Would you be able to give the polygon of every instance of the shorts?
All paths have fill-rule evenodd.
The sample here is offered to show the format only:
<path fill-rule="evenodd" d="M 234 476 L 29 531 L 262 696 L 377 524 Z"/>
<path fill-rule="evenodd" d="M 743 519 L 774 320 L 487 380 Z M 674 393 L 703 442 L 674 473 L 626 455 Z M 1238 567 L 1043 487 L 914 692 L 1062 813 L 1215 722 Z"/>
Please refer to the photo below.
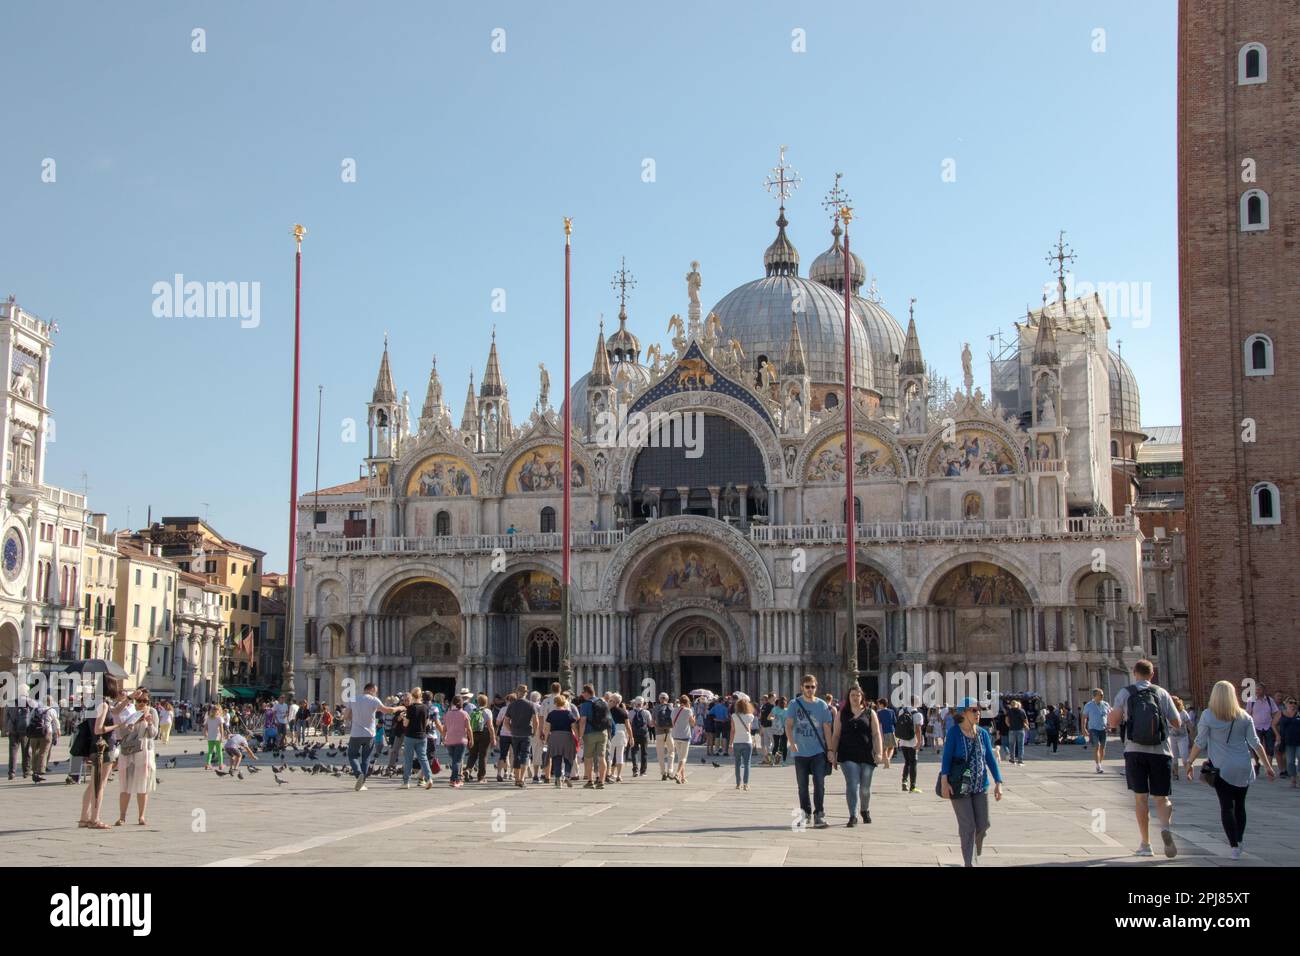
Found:
<path fill-rule="evenodd" d="M 1128 752 L 1124 754 L 1127 789 L 1137 794 L 1147 794 L 1166 797 L 1170 795 L 1172 782 L 1172 760 L 1169 755 L 1138 752 Z"/>
<path fill-rule="evenodd" d="M 1089 737 L 1089 743 L 1093 746 L 1098 746 L 1105 747 L 1108 737 L 1106 729 L 1101 730 L 1091 729 L 1088 731 Z"/>
<path fill-rule="evenodd" d="M 607 731 L 601 731 L 587 732 L 583 738 L 584 760 L 604 760 L 606 740 L 608 736 Z"/>
<path fill-rule="evenodd" d="M 895 733 L 884 733 L 882 736 L 882 748 L 886 750 L 895 749 L 897 745 Z"/>
<path fill-rule="evenodd" d="M 531 748 L 531 738 L 527 736 L 515 737 L 508 738 L 513 755 L 514 767 L 519 768 L 527 764 L 530 758 Z"/>

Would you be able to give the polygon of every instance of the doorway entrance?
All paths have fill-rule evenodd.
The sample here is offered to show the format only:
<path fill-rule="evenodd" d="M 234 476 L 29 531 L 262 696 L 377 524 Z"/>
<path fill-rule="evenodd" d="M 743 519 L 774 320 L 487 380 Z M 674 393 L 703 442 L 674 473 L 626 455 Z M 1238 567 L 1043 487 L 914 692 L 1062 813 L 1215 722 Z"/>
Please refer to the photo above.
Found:
<path fill-rule="evenodd" d="M 680 662 L 681 686 L 683 694 L 702 688 L 720 695 L 722 691 L 722 659 L 720 655 L 690 655 L 682 657 Z"/>
<path fill-rule="evenodd" d="M 421 681 L 421 688 L 435 695 L 441 692 L 444 696 L 444 700 L 449 701 L 457 692 L 455 678 L 451 677 L 431 676 L 422 676 Z"/>

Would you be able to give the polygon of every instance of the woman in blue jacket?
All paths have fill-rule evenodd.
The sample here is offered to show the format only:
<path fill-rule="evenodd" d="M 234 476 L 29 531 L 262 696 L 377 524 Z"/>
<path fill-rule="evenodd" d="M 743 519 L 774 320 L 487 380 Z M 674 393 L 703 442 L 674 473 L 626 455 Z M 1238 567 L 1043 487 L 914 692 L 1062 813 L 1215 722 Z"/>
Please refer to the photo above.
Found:
<path fill-rule="evenodd" d="M 981 710 L 977 701 L 968 697 L 959 706 L 953 731 L 945 738 L 940 777 L 941 796 L 950 801 L 958 822 L 960 839 L 965 867 L 974 866 L 981 852 L 984 838 L 989 828 L 988 791 L 989 773 L 994 778 L 994 800 L 1002 799 L 1000 770 L 988 731 L 979 726 Z"/>

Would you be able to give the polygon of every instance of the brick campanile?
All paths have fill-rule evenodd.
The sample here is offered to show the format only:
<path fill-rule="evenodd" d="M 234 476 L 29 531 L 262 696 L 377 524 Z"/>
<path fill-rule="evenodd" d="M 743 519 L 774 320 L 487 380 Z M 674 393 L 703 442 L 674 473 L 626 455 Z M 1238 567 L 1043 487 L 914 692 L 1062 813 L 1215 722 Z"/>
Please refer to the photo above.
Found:
<path fill-rule="evenodd" d="M 1178 48 L 1178 159 L 1181 382 L 1186 475 L 1191 674 L 1198 707 L 1206 704 L 1210 687 L 1219 679 L 1264 681 L 1271 691 L 1300 692 L 1300 340 L 1300 258 L 1296 244 L 1300 151 L 1300 7 L 1292 0 L 1180 0 Z"/>

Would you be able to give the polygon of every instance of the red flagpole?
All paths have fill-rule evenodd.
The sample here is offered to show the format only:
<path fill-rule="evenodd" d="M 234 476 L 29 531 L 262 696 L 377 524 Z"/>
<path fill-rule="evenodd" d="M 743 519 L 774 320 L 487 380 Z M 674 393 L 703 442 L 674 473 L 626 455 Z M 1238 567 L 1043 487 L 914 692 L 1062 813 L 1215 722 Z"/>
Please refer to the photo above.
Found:
<path fill-rule="evenodd" d="M 293 647 L 296 571 L 297 493 L 298 471 L 299 419 L 301 271 L 302 261 L 301 245 L 306 229 L 298 223 L 293 230 L 296 246 L 295 282 L 294 347 L 294 361 L 292 403 L 291 470 L 289 504 L 289 529 L 287 583 L 287 606 L 284 669 L 281 686 L 283 692 L 293 694 Z"/>
<path fill-rule="evenodd" d="M 572 678 L 570 632 L 571 526 L 572 428 L 571 411 L 569 406 L 571 383 L 570 353 L 571 319 L 571 243 L 572 219 L 565 217 L 564 222 L 565 238 L 564 305 L 564 387 L 562 404 L 563 416 L 563 484 L 562 594 L 563 643 L 561 648 L 560 679 L 564 691 L 570 691 Z"/>
<path fill-rule="evenodd" d="M 853 417 L 854 399 L 854 381 L 852 357 L 851 296 L 852 290 L 849 233 L 849 224 L 852 217 L 850 208 L 846 205 L 841 211 L 844 228 L 844 246 L 843 250 L 844 268 L 844 324 L 846 396 L 845 400 L 846 496 L 845 508 L 847 537 L 846 574 L 847 625 L 846 630 L 846 676 L 849 686 L 858 683 L 858 668 L 856 638 L 856 541 L 854 427 Z"/>

